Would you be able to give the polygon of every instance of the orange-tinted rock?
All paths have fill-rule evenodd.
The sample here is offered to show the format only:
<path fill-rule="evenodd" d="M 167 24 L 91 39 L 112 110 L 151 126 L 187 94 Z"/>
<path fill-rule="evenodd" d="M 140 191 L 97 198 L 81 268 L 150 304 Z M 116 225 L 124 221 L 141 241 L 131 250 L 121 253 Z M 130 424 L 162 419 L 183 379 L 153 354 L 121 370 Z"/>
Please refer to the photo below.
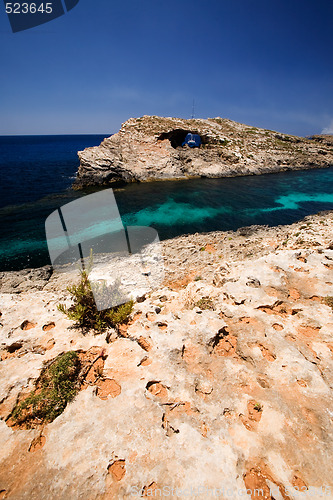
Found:
<path fill-rule="evenodd" d="M 167 282 L 167 286 L 173 290 L 179 290 L 182 288 L 186 287 L 194 278 L 197 274 L 194 270 L 193 272 L 192 272 L 180 279 L 175 280 Z"/>
<path fill-rule="evenodd" d="M 144 351 L 149 351 L 151 350 L 153 346 L 150 337 L 149 338 L 145 338 L 141 336 L 140 337 L 138 340 L 138 343 L 142 349 L 146 350 Z"/>
<path fill-rule="evenodd" d="M 241 317 L 239 320 L 240 324 L 241 323 L 249 324 L 255 326 L 259 323 L 258 322 L 255 318 L 247 317 Z"/>
<path fill-rule="evenodd" d="M 219 356 L 233 356 L 235 353 L 236 348 L 237 344 L 237 337 L 233 335 L 229 334 L 219 340 L 218 342 L 215 346 L 213 352 Z"/>
<path fill-rule="evenodd" d="M 258 309 L 266 313 L 267 314 L 275 314 L 283 316 L 290 315 L 292 314 L 292 310 L 290 306 L 284 302 L 278 301 L 276 303 L 271 306 L 272 305 L 263 306 L 259 306 Z"/>
<path fill-rule="evenodd" d="M 36 323 L 33 323 L 28 320 L 25 320 L 20 326 L 21 329 L 24 330 L 28 330 L 36 327 Z"/>
<path fill-rule="evenodd" d="M 291 288 L 289 291 L 288 299 L 289 298 L 291 298 L 293 300 L 298 300 L 300 298 L 300 294 L 298 290 L 294 288 Z"/>
<path fill-rule="evenodd" d="M 296 474 L 295 474 L 291 482 L 295 489 L 300 492 L 304 492 L 304 491 L 308 490 L 308 488 L 306 484 L 302 478 Z"/>
<path fill-rule="evenodd" d="M 53 322 L 51 322 L 47 324 L 42 327 L 43 331 L 49 331 L 54 328 L 55 328 L 55 323 Z"/>
<path fill-rule="evenodd" d="M 149 366 L 152 362 L 152 360 L 147 356 L 146 356 L 143 358 L 142 359 L 138 365 L 139 366 Z"/>
<path fill-rule="evenodd" d="M 130 325 L 126 324 L 122 324 L 118 325 L 118 333 L 123 337 L 128 337 L 128 332 L 127 334 L 128 326 Z"/>
<path fill-rule="evenodd" d="M 273 287 L 265 287 L 264 290 L 267 295 L 274 297 L 280 297 L 282 295 L 280 291 Z"/>
<path fill-rule="evenodd" d="M 303 336 L 310 338 L 314 338 L 317 337 L 320 327 L 316 327 L 309 325 L 301 325 L 298 329 L 298 333 L 302 335 Z"/>
<path fill-rule="evenodd" d="M 251 496 L 252 500 L 256 499 L 265 500 L 271 500 L 270 489 L 266 482 L 265 477 L 262 475 L 260 470 L 256 469 L 252 469 L 243 475 L 243 478 L 245 486 Z"/>
<path fill-rule="evenodd" d="M 311 296 L 310 299 L 311 300 L 318 302 L 321 302 L 322 300 L 322 298 L 318 296 L 314 295 L 315 296 Z"/>
<path fill-rule="evenodd" d="M 270 361 L 274 361 L 276 358 L 275 354 L 271 353 L 269 349 L 267 347 L 260 343 L 257 343 L 253 345 L 255 345 L 259 347 L 262 353 L 263 357 Z"/>
<path fill-rule="evenodd" d="M 111 379 L 102 379 L 104 380 L 100 380 L 97 384 L 97 395 L 100 399 L 105 400 L 109 398 L 109 397 L 114 398 L 121 394 L 121 387 L 115 380 Z"/>
<path fill-rule="evenodd" d="M 96 380 L 103 375 L 104 361 L 102 358 L 98 358 L 89 370 L 85 378 L 85 383 L 95 384 Z"/>
<path fill-rule="evenodd" d="M 0 353 L 0 357 L 1 361 L 14 357 L 19 357 L 22 352 L 23 344 L 24 343 L 19 342 L 15 342 L 10 345 L 5 347 L 5 349 L 1 350 Z"/>
<path fill-rule="evenodd" d="M 159 382 L 153 382 L 155 383 L 151 383 L 147 384 L 147 390 L 151 393 L 157 397 L 162 399 L 166 399 L 168 397 L 168 393 L 167 389 L 164 385 Z"/>
<path fill-rule="evenodd" d="M 205 247 L 205 251 L 212 253 L 215 253 L 216 251 L 216 250 L 215 246 L 211 244 L 207 244 Z"/>
<path fill-rule="evenodd" d="M 111 463 L 108 467 L 108 472 L 112 474 L 113 479 L 118 482 L 122 480 L 125 475 L 126 471 L 125 460 L 115 460 L 115 461 Z"/>
<path fill-rule="evenodd" d="M 294 269 L 296 272 L 300 272 L 309 273 L 309 270 L 308 270 L 304 268 L 296 268 Z"/>
<path fill-rule="evenodd" d="M 157 490 L 159 489 L 156 483 L 154 481 L 147 486 L 144 486 L 143 489 L 142 497 L 149 497 L 154 498 L 159 496 L 159 494 Z"/>
<path fill-rule="evenodd" d="M 202 422 L 201 427 L 201 434 L 203 437 L 207 437 L 208 430 L 209 430 L 205 423 L 206 422 Z"/>
<path fill-rule="evenodd" d="M 240 419 L 245 427 L 249 430 L 252 431 L 256 430 L 258 423 L 261 419 L 262 415 L 262 406 L 254 401 L 249 401 L 247 405 L 247 414 L 246 416 L 242 414 L 240 415 Z"/>
<path fill-rule="evenodd" d="M 263 388 L 270 388 L 270 386 L 269 382 L 266 378 L 262 377 L 258 377 L 257 381 L 259 385 Z"/>
<path fill-rule="evenodd" d="M 49 340 L 48 339 L 46 346 L 46 350 L 49 350 L 53 348 L 55 344 L 55 340 L 53 338 Z"/>
<path fill-rule="evenodd" d="M 33 452 L 37 451 L 45 446 L 46 440 L 45 436 L 41 435 L 39 435 L 39 436 L 33 439 L 30 445 L 28 450 L 29 452 Z"/>

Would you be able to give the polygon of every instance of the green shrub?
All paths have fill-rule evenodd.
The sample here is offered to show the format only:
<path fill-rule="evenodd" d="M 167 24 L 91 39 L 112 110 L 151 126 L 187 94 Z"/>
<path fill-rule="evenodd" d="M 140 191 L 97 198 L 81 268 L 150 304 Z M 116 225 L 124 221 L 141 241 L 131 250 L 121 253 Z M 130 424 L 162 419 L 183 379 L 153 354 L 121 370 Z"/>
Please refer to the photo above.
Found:
<path fill-rule="evenodd" d="M 60 355 L 45 368 L 42 372 L 36 383 L 35 389 L 21 402 L 16 405 L 10 416 L 14 424 L 23 425 L 28 429 L 42 423 L 49 423 L 62 413 L 69 402 L 73 400 L 79 389 L 77 382 L 78 375 L 81 367 L 80 361 L 78 355 L 75 351 L 69 351 Z"/>
<path fill-rule="evenodd" d="M 203 310 L 212 310 L 214 309 L 214 305 L 211 299 L 207 297 L 204 297 L 195 303 L 195 307 L 196 306 Z"/>
<path fill-rule="evenodd" d="M 325 304 L 332 308 L 333 311 L 333 296 L 327 296 L 323 298 L 323 300 L 324 304 Z"/>
<path fill-rule="evenodd" d="M 98 311 L 94 298 L 93 291 L 88 276 L 89 271 L 80 271 L 81 279 L 78 285 L 73 285 L 67 288 L 74 301 L 73 305 L 68 308 L 63 304 L 58 304 L 58 309 L 70 319 L 75 321 L 77 326 L 86 330 L 93 329 L 98 332 L 103 332 L 109 327 L 115 327 L 120 324 L 126 322 L 133 309 L 133 301 L 124 302 L 124 299 L 119 291 L 118 282 L 112 286 L 108 286 L 104 283 L 100 285 L 94 285 L 94 290 L 99 296 L 101 303 L 105 302 L 106 305 L 112 296 L 113 301 L 122 304 L 104 310 Z"/>

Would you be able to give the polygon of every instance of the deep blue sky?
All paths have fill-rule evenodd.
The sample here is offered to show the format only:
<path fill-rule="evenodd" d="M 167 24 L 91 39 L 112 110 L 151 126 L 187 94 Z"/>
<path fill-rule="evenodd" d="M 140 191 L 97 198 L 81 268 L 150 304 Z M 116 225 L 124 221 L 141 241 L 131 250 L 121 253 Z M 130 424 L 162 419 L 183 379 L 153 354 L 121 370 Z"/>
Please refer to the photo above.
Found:
<path fill-rule="evenodd" d="M 0 134 L 114 133 L 129 117 L 150 114 L 190 118 L 194 97 L 196 117 L 225 117 L 248 124 L 300 135 L 308 135 L 333 130 L 333 0 L 196 0 L 120 0 L 82 0 L 70 13 L 39 27 L 12 35 L 3 4 L 0 5 L 0 63 L 1 71 Z"/>

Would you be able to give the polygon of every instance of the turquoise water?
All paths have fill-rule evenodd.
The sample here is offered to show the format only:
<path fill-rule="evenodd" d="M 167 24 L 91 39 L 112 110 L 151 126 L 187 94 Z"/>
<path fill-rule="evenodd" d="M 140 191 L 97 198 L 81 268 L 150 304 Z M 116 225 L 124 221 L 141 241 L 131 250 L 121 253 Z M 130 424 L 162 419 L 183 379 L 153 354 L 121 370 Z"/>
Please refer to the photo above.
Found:
<path fill-rule="evenodd" d="M 128 186 L 126 193 L 117 193 L 118 206 L 122 209 L 124 223 L 131 225 L 150 225 L 159 230 L 162 237 L 172 237 L 178 234 L 233 229 L 246 225 L 259 224 L 275 225 L 291 223 L 313 213 L 323 210 L 333 210 L 333 167 L 326 169 L 312 170 L 223 179 L 202 179 L 186 181 L 176 181 L 146 185 Z M 132 210 L 131 195 L 135 198 L 151 199 L 149 205 L 138 210 Z"/>
<path fill-rule="evenodd" d="M 315 194 L 305 193 L 300 193 L 294 192 L 288 195 L 278 197 L 275 202 L 278 206 L 265 209 L 261 209 L 264 211 L 294 210 L 298 210 L 302 203 L 332 203 L 333 199 L 333 194 L 324 192 Z"/>
<path fill-rule="evenodd" d="M 240 227 L 255 224 L 275 225 L 288 224 L 319 211 L 333 209 L 333 167 L 327 169 L 225 179 L 202 179 L 133 184 L 114 192 L 124 225 L 134 225 L 151 226 L 157 230 L 161 239 L 173 237 L 184 234 L 217 230 L 234 230 Z M 20 269 L 26 267 L 35 267 L 50 263 L 46 244 L 44 224 L 46 218 L 53 210 L 88 193 L 68 190 L 63 193 L 47 196 L 36 202 L 0 208 L 0 220 L 4 229 L 0 237 L 0 270 Z M 83 240 L 106 234 L 110 227 L 109 221 L 100 216 L 99 222 L 95 225 L 88 224 L 87 229 L 79 230 Z"/>
<path fill-rule="evenodd" d="M 234 230 L 240 227 L 255 224 L 275 225 L 288 224 L 322 210 L 333 210 L 333 166 L 328 169 L 320 169 L 224 179 L 200 179 L 133 184 L 114 191 L 119 210 L 124 225 L 134 225 L 153 226 L 162 240 L 184 234 L 217 230 Z M 36 267 L 50 263 L 45 236 L 45 219 L 56 209 L 89 193 L 72 191 L 70 187 L 77 167 L 76 151 L 89 141 L 89 136 L 75 139 L 75 144 L 67 140 L 68 154 L 62 153 L 62 161 L 48 163 L 48 155 L 54 155 L 54 141 L 50 143 L 43 157 L 44 163 L 39 172 L 45 172 L 45 190 L 33 166 L 33 154 L 30 159 L 30 173 L 21 166 L 27 157 L 12 159 L 11 168 L 6 170 L 7 188 L 3 183 L 0 213 L 0 271 Z M 106 233 L 110 227 L 109 221 L 99 214 L 98 225 L 87 224 L 87 229 L 82 225 L 80 232 L 84 240 Z M 15 168 L 15 160 L 28 180 L 29 189 L 20 182 L 21 178 Z M 0 168 L 5 169 L 7 163 L 1 163 L 0 157 Z M 39 147 L 37 142 L 34 147 L 37 155 Z M 62 149 L 60 140 L 56 149 Z M 94 137 L 97 144 L 101 138 Z M 14 149 L 8 156 L 13 157 Z M 13 197 L 8 186 L 13 190 Z"/>
<path fill-rule="evenodd" d="M 217 208 L 206 206 L 196 206 L 192 203 L 177 202 L 175 199 L 169 198 L 164 202 L 155 206 L 142 209 L 135 213 L 131 213 L 123 216 L 123 220 L 126 225 L 160 226 L 169 226 L 174 224 L 179 225 L 191 225 L 203 222 L 209 219 L 213 219 L 220 215 L 230 212 L 230 208 L 223 206 Z"/>

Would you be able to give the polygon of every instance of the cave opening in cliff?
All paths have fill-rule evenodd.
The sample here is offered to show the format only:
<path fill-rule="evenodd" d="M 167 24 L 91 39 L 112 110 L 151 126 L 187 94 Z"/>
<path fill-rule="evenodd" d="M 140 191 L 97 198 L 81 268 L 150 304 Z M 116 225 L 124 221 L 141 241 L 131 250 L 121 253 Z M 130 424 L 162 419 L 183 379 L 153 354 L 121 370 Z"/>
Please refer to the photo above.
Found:
<path fill-rule="evenodd" d="M 183 129 L 175 129 L 168 132 L 165 132 L 161 134 L 158 138 L 158 140 L 163 140 L 168 139 L 170 142 L 172 147 L 175 148 L 182 147 L 185 141 L 188 134 L 196 135 L 199 136 L 200 140 L 199 145 L 195 146 L 200 148 L 200 143 L 203 144 L 206 142 L 204 138 L 196 131 Z"/>

